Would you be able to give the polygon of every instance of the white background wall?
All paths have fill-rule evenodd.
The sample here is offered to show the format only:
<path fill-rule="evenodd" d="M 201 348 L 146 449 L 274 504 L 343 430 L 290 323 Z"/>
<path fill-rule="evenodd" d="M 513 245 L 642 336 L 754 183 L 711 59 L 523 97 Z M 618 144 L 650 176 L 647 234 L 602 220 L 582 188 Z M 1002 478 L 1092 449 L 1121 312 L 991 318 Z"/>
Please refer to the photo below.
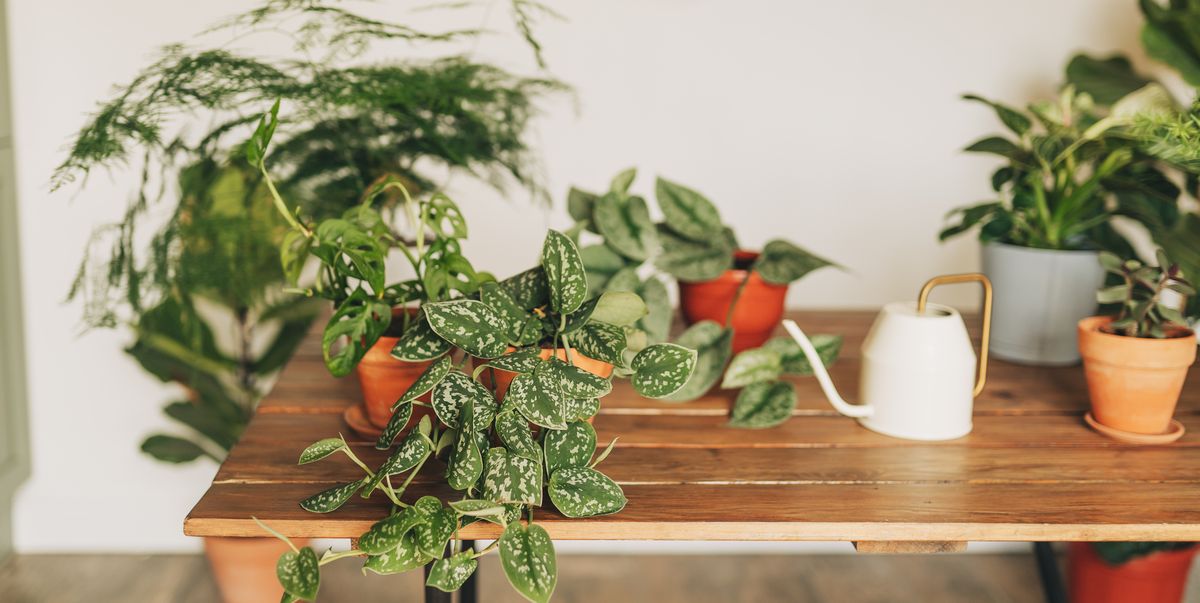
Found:
<path fill-rule="evenodd" d="M 935 237 L 946 209 L 986 197 L 992 160 L 960 154 L 964 144 L 1000 128 L 987 109 L 957 100 L 967 90 L 1017 103 L 1052 93 L 1072 52 L 1126 50 L 1144 64 L 1137 45 L 1138 14 L 1133 0 L 1081 0 L 789 2 L 758 0 L 551 0 L 570 20 L 540 27 L 552 73 L 577 87 L 579 105 L 556 103 L 536 128 L 549 182 L 561 202 L 569 183 L 600 189 L 617 170 L 638 164 L 645 175 L 634 188 L 649 195 L 655 172 L 696 187 L 716 202 L 747 245 L 782 235 L 850 267 L 850 272 L 815 274 L 794 287 L 789 302 L 796 307 L 868 307 L 911 296 L 930 275 L 978 268 L 976 245 L 967 239 L 940 246 Z M 202 463 L 182 468 L 160 465 L 137 452 L 142 436 L 165 425 L 158 408 L 171 391 L 148 378 L 121 352 L 125 333 L 102 331 L 79 335 L 79 308 L 62 303 L 85 241 L 93 226 L 118 219 L 132 183 L 128 175 L 96 176 L 86 190 L 49 194 L 47 181 L 69 137 L 114 83 L 127 81 L 161 44 L 188 39 L 203 26 L 251 5 L 246 0 L 8 0 L 22 241 L 34 474 L 16 500 L 16 545 L 22 551 L 186 549 L 197 544 L 181 535 L 181 519 L 205 488 L 215 468 Z M 566 224 L 563 207 L 544 213 L 459 178 L 450 185 L 474 229 L 467 251 L 482 268 L 504 274 L 534 262 L 545 226 Z M 528 52 L 498 36 L 481 42 L 475 55 L 516 69 L 529 66 Z M 374 12 L 402 21 L 402 7 L 419 3 L 380 2 Z M 507 30 L 502 1 L 489 25 Z M 952 302 L 971 303 L 967 292 L 946 296 Z"/>

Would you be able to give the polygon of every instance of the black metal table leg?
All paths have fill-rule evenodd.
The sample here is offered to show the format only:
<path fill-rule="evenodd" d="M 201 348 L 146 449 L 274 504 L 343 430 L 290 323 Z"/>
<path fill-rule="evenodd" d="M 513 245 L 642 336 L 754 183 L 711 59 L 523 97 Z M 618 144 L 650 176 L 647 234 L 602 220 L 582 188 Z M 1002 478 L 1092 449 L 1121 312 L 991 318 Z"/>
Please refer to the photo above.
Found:
<path fill-rule="evenodd" d="M 1045 598 L 1048 603 L 1069 603 L 1055 554 L 1050 543 L 1046 542 L 1033 542 L 1035 556 Z"/>
<path fill-rule="evenodd" d="M 476 603 L 478 586 L 477 582 L 479 571 L 478 568 L 466 581 L 460 589 L 459 603 Z M 464 550 L 470 550 L 474 549 L 475 541 L 471 540 L 462 541 Z"/>

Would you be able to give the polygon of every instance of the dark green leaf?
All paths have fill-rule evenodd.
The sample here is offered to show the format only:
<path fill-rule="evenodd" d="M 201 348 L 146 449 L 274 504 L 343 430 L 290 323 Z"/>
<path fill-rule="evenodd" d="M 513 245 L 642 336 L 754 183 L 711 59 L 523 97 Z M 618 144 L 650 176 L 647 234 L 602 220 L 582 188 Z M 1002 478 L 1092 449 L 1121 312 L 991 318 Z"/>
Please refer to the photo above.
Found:
<path fill-rule="evenodd" d="M 386 477 L 402 473 L 410 470 L 417 466 L 433 453 L 433 444 L 428 435 L 419 430 L 412 430 L 405 438 L 400 445 L 378 469 L 374 477 L 367 483 L 363 494 L 364 498 L 370 495 Z"/>
<path fill-rule="evenodd" d="M 437 335 L 430 327 L 423 312 L 419 318 L 409 325 L 408 329 L 402 334 L 390 354 L 396 359 L 408 362 L 418 362 L 431 360 L 444 355 L 452 348 L 451 344 Z"/>
<path fill-rule="evenodd" d="M 1071 59 L 1066 68 L 1067 81 L 1079 91 L 1090 95 L 1099 105 L 1111 105 L 1128 94 L 1143 87 L 1152 81 L 1135 72 L 1128 58 L 1123 55 L 1114 55 L 1105 59 L 1099 59 L 1083 54 L 1078 54 Z"/>
<path fill-rule="evenodd" d="M 789 337 L 776 337 L 766 342 L 762 347 L 781 354 L 783 372 L 787 374 L 806 376 L 814 374 L 807 357 L 797 343 Z M 829 334 L 814 334 L 809 338 L 826 368 L 833 363 L 839 355 L 843 341 L 842 336 Z"/>
<path fill-rule="evenodd" d="M 376 442 L 375 447 L 378 450 L 386 450 L 390 448 L 395 439 L 403 430 L 407 425 L 412 415 L 413 405 L 411 401 L 401 404 L 395 408 L 385 428 Z"/>
<path fill-rule="evenodd" d="M 699 192 L 659 177 L 656 182 L 656 197 L 660 208 L 663 213 L 667 227 L 682 237 L 699 242 L 705 242 L 719 237 L 723 227 L 718 209 Z"/>
<path fill-rule="evenodd" d="M 521 374 L 514 378 L 505 396 L 505 404 L 512 404 L 526 419 L 535 424 L 552 429 L 564 429 L 565 423 L 559 402 L 563 397 L 559 379 L 545 362 L 533 372 Z"/>
<path fill-rule="evenodd" d="M 471 427 L 476 431 L 482 431 L 487 429 L 493 413 L 487 412 L 496 406 L 496 401 L 487 389 L 460 371 L 453 370 L 433 389 L 432 404 L 439 420 L 444 424 L 453 428 L 460 428 L 459 417 L 465 404 L 472 403 L 475 410 L 473 417 L 477 423 Z"/>
<path fill-rule="evenodd" d="M 429 392 L 449 374 L 453 365 L 452 357 L 445 356 L 431 363 L 394 404 L 393 409 L 401 405 L 412 402 Z"/>
<path fill-rule="evenodd" d="M 315 601 L 320 585 L 320 578 L 319 561 L 314 551 L 310 547 L 305 547 L 296 552 L 290 551 L 282 555 L 279 559 L 276 566 L 276 574 L 285 591 L 295 597 L 309 601 Z"/>
<path fill-rule="evenodd" d="M 557 571 L 555 553 L 552 541 L 546 531 L 539 526 L 531 524 L 527 526 L 515 522 L 508 525 L 499 540 L 499 547 L 501 562 L 506 576 L 515 590 L 533 603 L 547 603 L 550 599 L 557 583 Z"/>
<path fill-rule="evenodd" d="M 474 487 L 483 473 L 484 469 L 483 459 L 472 432 L 460 432 L 451 454 L 446 471 L 447 482 L 455 490 L 462 491 Z"/>
<path fill-rule="evenodd" d="M 391 318 L 391 309 L 384 304 L 367 299 L 360 289 L 352 296 L 340 305 L 325 327 L 322 338 L 322 350 L 324 360 L 329 371 L 336 377 L 347 376 L 361 360 L 368 348 L 374 344 L 389 326 Z M 344 345 L 335 353 L 333 348 L 339 341 Z"/>
<path fill-rule="evenodd" d="M 567 340 L 574 350 L 588 357 L 617 365 L 622 364 L 621 354 L 626 346 L 626 339 L 624 331 L 618 327 L 600 322 L 588 322 L 584 327 L 568 336 Z"/>
<path fill-rule="evenodd" d="M 730 426 L 744 428 L 767 428 L 781 424 L 789 418 L 796 405 L 796 395 L 794 387 L 790 382 L 754 382 L 744 388 L 736 400 L 731 415 Z"/>
<path fill-rule="evenodd" d="M 655 344 L 640 351 L 634 358 L 631 364 L 634 373 L 631 379 L 633 386 L 641 395 L 651 398 L 660 398 L 671 395 L 683 387 L 691 375 L 697 358 L 696 352 L 675 344 Z"/>
<path fill-rule="evenodd" d="M 397 548 L 400 544 L 401 539 L 414 527 L 425 520 L 424 513 L 412 507 L 407 507 L 377 522 L 359 538 L 358 545 L 359 549 L 371 555 L 381 555 Z"/>
<path fill-rule="evenodd" d="M 732 346 L 733 330 L 725 328 L 713 321 L 705 320 L 695 324 L 688 329 L 675 342 L 684 347 L 696 350 L 697 354 L 696 366 L 684 387 L 663 399 L 667 401 L 683 402 L 693 400 L 703 395 L 715 386 L 720 379 L 723 371 L 732 354 Z"/>
<path fill-rule="evenodd" d="M 493 447 L 486 452 L 484 473 L 483 496 L 489 500 L 504 503 L 517 503 L 542 505 L 542 469 L 540 461 L 527 458 L 517 454 L 510 454 L 504 447 Z"/>
<path fill-rule="evenodd" d="M 541 259 L 549 288 L 550 304 L 555 311 L 564 314 L 569 314 L 577 310 L 587 297 L 588 286 L 584 265 L 574 241 L 558 231 L 549 230 L 545 239 Z"/>
<path fill-rule="evenodd" d="M 610 514 L 618 512 L 626 505 L 627 500 L 620 486 L 597 470 L 587 467 L 569 467 L 554 472 L 551 476 L 547 490 L 554 505 L 564 516 L 574 518 L 590 517 Z"/>
<path fill-rule="evenodd" d="M 595 429 L 585 421 L 575 421 L 568 424 L 565 430 L 551 430 L 547 432 L 543 443 L 544 448 L 547 473 L 553 475 L 556 470 L 569 467 L 583 467 L 587 466 L 595 452 L 597 439 Z"/>
<path fill-rule="evenodd" d="M 303 465 L 323 459 L 339 451 L 346 447 L 346 442 L 340 437 L 321 439 L 309 445 L 300 455 L 298 464 Z"/>
<path fill-rule="evenodd" d="M 668 230 L 660 229 L 659 236 L 663 246 L 663 252 L 654 261 L 656 267 L 682 281 L 689 282 L 701 282 L 715 279 L 733 266 L 734 248 L 726 238 L 719 236 L 711 236 L 699 241 L 692 241 L 679 236 Z"/>
<path fill-rule="evenodd" d="M 593 210 L 597 228 L 609 246 L 626 257 L 639 262 L 649 258 L 657 246 L 654 226 L 650 218 L 648 209 L 644 200 L 639 197 L 623 197 L 609 192 L 597 201 Z"/>
<path fill-rule="evenodd" d="M 759 258 L 755 261 L 754 268 L 766 282 L 777 284 L 788 284 L 797 280 L 815 270 L 835 264 L 789 242 L 781 240 L 772 240 L 766 244 Z"/>
<path fill-rule="evenodd" d="M 426 582 L 427 586 L 436 588 L 444 592 L 453 592 L 459 590 L 466 581 L 476 570 L 478 563 L 473 556 L 473 551 L 464 551 L 450 557 L 435 560 L 430 568 Z"/>
<path fill-rule="evenodd" d="M 395 547 L 377 555 L 371 555 L 363 566 L 364 571 L 368 570 L 381 575 L 392 575 L 406 572 L 429 563 L 432 559 L 421 551 L 412 532 L 409 532 L 403 536 Z"/>
<path fill-rule="evenodd" d="M 453 301 L 425 304 L 424 310 L 433 331 L 450 343 L 461 348 L 470 354 L 482 358 L 495 358 L 506 352 L 507 346 L 505 334 L 501 327 L 502 321 L 490 307 L 480 301 L 472 300 L 457 300 Z"/>
<path fill-rule="evenodd" d="M 763 347 L 743 351 L 733 358 L 721 384 L 721 389 L 730 389 L 739 388 L 755 383 L 774 380 L 780 376 L 783 370 L 781 354 L 774 350 Z"/>
<path fill-rule="evenodd" d="M 668 337 L 674 313 L 667 289 L 661 280 L 655 276 L 651 276 L 639 287 L 638 292 L 645 302 L 648 310 L 647 315 L 637 322 L 637 326 L 646 333 L 650 343 L 659 343 L 665 341 Z"/>
<path fill-rule="evenodd" d="M 307 511 L 315 513 L 328 513 L 336 510 L 346 503 L 363 485 L 363 479 L 351 482 L 333 487 L 302 500 L 299 505 Z"/>
<path fill-rule="evenodd" d="M 188 440 L 174 436 L 162 435 L 154 435 L 147 438 L 141 445 L 141 450 L 158 460 L 173 463 L 181 463 L 193 461 L 201 456 L 208 456 L 204 449 L 198 445 Z"/>
<path fill-rule="evenodd" d="M 1022 135 L 1029 131 L 1032 124 L 1030 119 L 1018 111 L 1000 103 L 994 102 L 976 95 L 968 94 L 963 96 L 964 99 L 976 101 L 986 104 L 992 107 L 1003 124 L 1017 135 Z"/>
<path fill-rule="evenodd" d="M 567 202 L 568 213 L 572 218 L 578 222 L 592 221 L 593 206 L 598 198 L 598 195 L 575 188 L 571 187 L 568 193 Z"/>
<path fill-rule="evenodd" d="M 559 391 L 565 396 L 571 398 L 598 398 L 606 395 L 612 390 L 612 384 L 610 380 L 599 376 L 555 358 L 551 358 L 547 363 L 550 372 L 558 381 Z"/>

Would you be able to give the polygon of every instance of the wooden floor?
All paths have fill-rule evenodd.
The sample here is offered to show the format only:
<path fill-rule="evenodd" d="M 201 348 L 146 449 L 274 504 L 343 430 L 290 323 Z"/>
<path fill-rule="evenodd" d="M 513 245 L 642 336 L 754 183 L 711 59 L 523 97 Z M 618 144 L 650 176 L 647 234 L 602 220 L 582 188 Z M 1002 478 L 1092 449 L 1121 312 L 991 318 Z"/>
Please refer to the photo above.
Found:
<path fill-rule="evenodd" d="M 927 556 L 805 555 L 738 556 L 561 555 L 560 578 L 554 600 L 558 603 L 621 602 L 687 603 L 784 601 L 791 602 L 1035 602 L 1041 600 L 1033 558 L 1027 555 L 979 555 Z M 8 603 L 71 603 L 120 601 L 134 603 L 216 603 L 217 595 L 203 557 L 190 555 L 135 556 L 127 555 L 36 555 L 17 557 L 0 567 L 0 599 Z M 420 573 L 412 572 L 398 576 L 362 576 L 352 562 L 324 567 L 320 602 L 420 601 Z M 481 566 L 482 603 L 518 603 L 523 600 L 507 585 L 494 555 L 489 555 Z M 1197 584 L 1193 580 L 1188 601 L 1199 602 Z"/>

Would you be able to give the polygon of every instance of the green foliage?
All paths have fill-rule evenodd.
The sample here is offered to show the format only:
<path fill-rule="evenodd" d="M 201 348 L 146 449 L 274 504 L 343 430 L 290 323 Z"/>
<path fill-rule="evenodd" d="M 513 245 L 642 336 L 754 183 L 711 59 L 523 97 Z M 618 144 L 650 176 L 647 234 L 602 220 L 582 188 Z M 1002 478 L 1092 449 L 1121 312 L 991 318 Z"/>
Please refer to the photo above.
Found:
<path fill-rule="evenodd" d="M 1189 329 L 1188 317 L 1163 297 L 1168 290 L 1190 299 L 1196 295 L 1196 289 L 1184 276 L 1178 264 L 1172 263 L 1163 251 L 1159 250 L 1157 254 L 1158 266 L 1145 265 L 1138 259 L 1123 260 L 1114 254 L 1105 252 L 1101 254 L 1100 261 L 1105 270 L 1120 277 L 1121 283 L 1101 290 L 1097 293 L 1097 301 L 1102 304 L 1120 304 L 1120 311 L 1113 321 L 1104 328 L 1109 332 L 1126 336 L 1161 339 L 1174 336 L 1172 329 Z"/>
<path fill-rule="evenodd" d="M 750 428 L 766 428 L 778 425 L 790 418 L 797 402 L 793 384 L 780 379 L 783 375 L 808 376 L 813 374 L 812 368 L 798 345 L 788 337 L 777 337 L 766 342 L 762 347 L 743 351 L 734 358 L 725 374 L 721 388 L 743 388 L 734 403 L 729 424 L 731 427 Z M 842 345 L 842 336 L 821 334 L 810 338 L 823 362 L 827 367 L 835 361 Z"/>
<path fill-rule="evenodd" d="M 1120 565 L 1132 560 L 1162 551 L 1171 551 L 1182 550 L 1195 545 L 1189 542 L 1098 542 L 1090 544 L 1099 556 L 1110 565 Z"/>

